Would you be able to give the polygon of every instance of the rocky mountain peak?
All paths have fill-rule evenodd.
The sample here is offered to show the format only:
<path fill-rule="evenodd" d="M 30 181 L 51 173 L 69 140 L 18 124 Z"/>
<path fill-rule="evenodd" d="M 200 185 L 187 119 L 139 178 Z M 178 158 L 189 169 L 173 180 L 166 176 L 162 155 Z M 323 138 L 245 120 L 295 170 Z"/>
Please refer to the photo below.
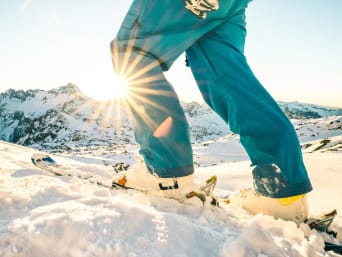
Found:
<path fill-rule="evenodd" d="M 68 84 L 48 91 L 40 90 L 16 90 L 10 89 L 0 95 L 0 140 L 3 140 L 44 149 L 57 149 L 78 146 L 111 145 L 120 144 L 135 143 L 129 118 L 123 108 L 118 108 L 116 104 L 105 104 L 85 96 L 76 85 L 69 83 Z M 191 103 L 182 103 L 191 129 L 192 142 L 201 142 L 218 138 L 230 133 L 226 124 L 206 105 L 193 102 Z M 290 118 L 305 120 L 322 117 L 342 115 L 342 109 L 330 108 L 307 104 L 297 103 L 287 103 L 281 102 L 280 105 Z M 301 129 L 298 133 L 311 136 L 302 123 L 298 123 Z M 335 124 L 337 129 L 341 127 L 337 117 Z M 336 130 L 330 126 L 329 130 Z"/>

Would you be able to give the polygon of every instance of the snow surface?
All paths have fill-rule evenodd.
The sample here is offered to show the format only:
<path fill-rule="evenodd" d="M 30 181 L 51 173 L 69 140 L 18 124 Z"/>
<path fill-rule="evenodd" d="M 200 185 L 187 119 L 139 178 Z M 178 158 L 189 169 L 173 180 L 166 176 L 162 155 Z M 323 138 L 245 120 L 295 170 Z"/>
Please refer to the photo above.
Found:
<path fill-rule="evenodd" d="M 269 256 L 339 256 L 331 252 L 327 253 L 323 251 L 323 241 L 332 238 L 310 230 L 303 223 L 299 228 L 292 222 L 277 220 L 261 214 L 254 216 L 234 205 L 227 205 L 222 208 L 209 207 L 203 208 L 197 205 L 186 205 L 173 200 L 131 191 L 118 191 L 105 189 L 76 178 L 52 176 L 33 166 L 30 161 L 31 156 L 36 150 L 0 141 L 0 256 L 71 256 L 75 257 L 96 256 L 229 256 L 237 257 L 248 256 L 264 257 Z M 249 162 L 243 151 L 232 137 L 205 144 L 194 144 L 194 151 L 198 165 L 195 174 L 196 181 L 202 181 L 215 173 L 218 177 L 218 193 L 227 193 L 249 185 L 251 181 Z M 305 153 L 304 157 L 315 190 L 309 194 L 309 204 L 312 216 L 317 216 L 334 207 L 339 213 L 331 227 L 340 234 L 335 242 L 342 242 L 342 192 L 341 181 L 342 151 L 330 152 L 317 152 Z M 94 149 L 80 153 L 61 153 L 53 155 L 54 159 L 61 163 L 71 166 L 79 173 L 91 174 L 104 180 L 112 177 L 113 173 L 112 162 L 115 157 L 115 151 L 105 153 Z M 229 154 L 221 155 L 225 141 L 231 146 Z M 122 160 L 132 164 L 133 159 Z M 223 157 L 226 162 L 219 162 Z"/>

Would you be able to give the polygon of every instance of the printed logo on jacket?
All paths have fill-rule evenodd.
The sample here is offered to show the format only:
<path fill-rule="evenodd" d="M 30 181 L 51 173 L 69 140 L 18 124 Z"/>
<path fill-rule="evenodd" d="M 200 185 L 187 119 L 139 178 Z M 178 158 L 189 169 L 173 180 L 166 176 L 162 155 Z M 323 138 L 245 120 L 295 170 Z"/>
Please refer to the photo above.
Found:
<path fill-rule="evenodd" d="M 207 16 L 207 12 L 219 10 L 219 0 L 184 0 L 184 2 L 185 8 L 192 12 L 195 15 L 202 19 L 205 19 Z"/>

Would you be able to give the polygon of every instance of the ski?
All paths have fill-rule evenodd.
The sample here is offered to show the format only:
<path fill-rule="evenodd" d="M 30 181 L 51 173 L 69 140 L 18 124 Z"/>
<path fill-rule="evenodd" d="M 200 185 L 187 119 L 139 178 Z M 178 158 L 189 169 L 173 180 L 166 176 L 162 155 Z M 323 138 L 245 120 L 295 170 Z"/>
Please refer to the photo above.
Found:
<path fill-rule="evenodd" d="M 130 189 L 138 191 L 143 191 L 136 188 L 127 187 L 114 182 L 109 183 L 98 179 L 94 176 L 90 175 L 85 175 L 74 171 L 70 168 L 66 166 L 62 165 L 58 163 L 52 158 L 49 155 L 40 153 L 36 153 L 31 156 L 31 160 L 34 165 L 42 170 L 46 171 L 56 176 L 60 176 L 75 177 L 90 182 L 91 184 L 95 184 L 101 187 L 103 187 L 111 189 L 117 189 L 130 190 Z"/>
<path fill-rule="evenodd" d="M 41 153 L 36 153 L 31 156 L 31 160 L 34 165 L 44 171 L 46 171 L 56 176 L 62 176 L 73 177 L 90 182 L 91 184 L 95 184 L 101 187 L 117 190 L 132 190 L 143 193 L 147 194 L 150 192 L 138 188 L 132 187 L 127 186 L 122 183 L 120 183 L 113 181 L 104 181 L 91 175 L 85 175 L 75 171 L 71 168 L 64 165 L 59 164 L 52 158 L 49 155 Z M 211 195 L 216 185 L 217 177 L 213 176 L 206 180 L 204 184 L 200 186 L 198 192 L 192 191 L 185 195 L 183 199 L 178 198 L 170 196 L 164 196 L 167 198 L 176 200 L 182 203 L 184 203 L 186 199 L 189 199 L 194 197 L 199 199 L 201 202 L 203 207 L 208 202 L 210 202 L 210 205 L 218 206 L 218 202 L 214 196 Z M 176 185 L 171 188 L 164 188 L 160 185 L 160 190 L 168 190 L 173 188 L 177 189 L 178 185 L 174 184 Z M 207 200 L 210 199 L 210 201 Z"/>

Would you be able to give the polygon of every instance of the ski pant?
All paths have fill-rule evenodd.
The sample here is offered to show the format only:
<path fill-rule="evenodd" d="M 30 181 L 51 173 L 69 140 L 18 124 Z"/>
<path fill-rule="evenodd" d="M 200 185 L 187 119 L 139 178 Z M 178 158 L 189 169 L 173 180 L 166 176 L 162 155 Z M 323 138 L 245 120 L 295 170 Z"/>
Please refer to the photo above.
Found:
<path fill-rule="evenodd" d="M 231 131 L 240 135 L 240 140 L 254 167 L 253 171 L 254 185 L 257 191 L 266 196 L 275 197 L 286 197 L 310 192 L 312 188 L 302 159 L 302 155 L 297 136 L 293 126 L 274 100 L 255 77 L 248 64 L 244 55 L 245 31 L 245 11 L 249 0 L 228 0 L 220 1 L 219 9 L 202 13 L 202 18 L 185 8 L 183 0 L 135 0 L 128 11 L 116 37 L 111 43 L 113 65 L 116 73 L 126 78 L 130 87 L 129 95 L 126 100 L 133 117 L 135 139 L 140 145 L 140 151 L 150 172 L 162 177 L 180 177 L 192 174 L 194 170 L 188 124 L 176 93 L 162 73 L 168 70 L 176 59 L 185 51 L 192 72 L 205 101 L 230 127 Z"/>

